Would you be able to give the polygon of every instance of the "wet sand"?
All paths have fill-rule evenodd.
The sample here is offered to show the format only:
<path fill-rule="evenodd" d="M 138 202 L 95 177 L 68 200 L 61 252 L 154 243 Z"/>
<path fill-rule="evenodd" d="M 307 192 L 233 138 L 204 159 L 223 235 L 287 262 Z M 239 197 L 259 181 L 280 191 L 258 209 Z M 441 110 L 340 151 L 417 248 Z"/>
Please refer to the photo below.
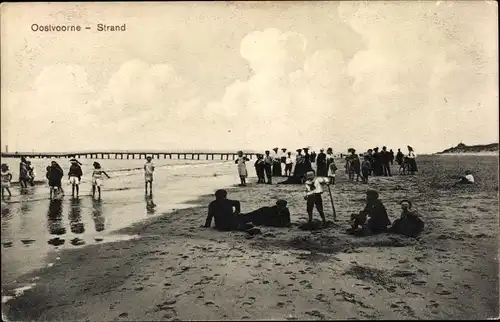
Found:
<path fill-rule="evenodd" d="M 118 231 L 122 234 L 138 235 L 139 239 L 90 246 L 80 249 L 63 251 L 52 267 L 27 274 L 17 282 L 37 283 L 22 296 L 7 302 L 3 313 L 12 320 L 54 320 L 123 321 L 140 320 L 339 319 L 478 319 L 498 316 L 499 299 L 498 276 L 498 210 L 498 160 L 494 158 L 431 156 L 419 158 L 420 173 L 416 176 L 384 178 L 372 178 L 369 185 L 348 183 L 341 171 L 332 190 L 339 220 L 336 226 L 319 231 L 305 232 L 295 228 L 262 228 L 264 234 L 251 238 L 241 232 L 226 233 L 200 228 L 206 218 L 206 206 L 212 197 L 206 196 L 194 201 L 194 207 L 163 215 Z M 404 198 L 411 199 L 426 223 L 426 231 L 417 239 L 387 235 L 359 238 L 344 235 L 350 213 L 358 211 L 364 206 L 364 193 L 369 187 L 378 190 L 392 220 L 399 217 L 399 201 Z M 241 200 L 243 213 L 265 205 L 272 205 L 278 197 L 288 200 L 293 223 L 307 220 L 303 198 L 303 187 L 299 185 L 252 185 L 245 188 L 232 188 L 229 198 Z M 449 190 L 447 184 L 451 177 L 474 165 L 477 185 Z M 332 220 L 329 196 L 324 194 L 325 212 Z"/>

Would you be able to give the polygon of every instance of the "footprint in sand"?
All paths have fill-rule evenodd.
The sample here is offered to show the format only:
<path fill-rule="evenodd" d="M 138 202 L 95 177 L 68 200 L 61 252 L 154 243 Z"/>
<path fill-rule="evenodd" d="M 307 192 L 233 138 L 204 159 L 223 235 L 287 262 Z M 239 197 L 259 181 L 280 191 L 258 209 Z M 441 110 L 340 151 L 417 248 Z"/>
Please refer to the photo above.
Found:
<path fill-rule="evenodd" d="M 121 313 L 119 316 L 120 318 L 124 318 L 128 317 L 128 313 L 124 312 L 125 313 Z"/>
<path fill-rule="evenodd" d="M 308 315 L 321 319 L 325 319 L 325 315 L 319 311 L 317 310 L 314 310 L 310 311 L 304 312 Z"/>
<path fill-rule="evenodd" d="M 423 280 L 419 280 L 415 281 L 412 281 L 411 284 L 416 285 L 423 285 L 427 284 L 427 282 Z"/>

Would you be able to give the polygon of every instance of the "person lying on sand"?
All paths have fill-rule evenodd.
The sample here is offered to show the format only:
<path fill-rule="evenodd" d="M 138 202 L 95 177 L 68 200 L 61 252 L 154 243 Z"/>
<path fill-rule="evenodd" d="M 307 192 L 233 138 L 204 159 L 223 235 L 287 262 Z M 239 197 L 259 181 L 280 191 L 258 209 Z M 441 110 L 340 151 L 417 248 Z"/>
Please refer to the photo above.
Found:
<path fill-rule="evenodd" d="M 283 200 L 278 200 L 275 206 L 269 207 L 262 207 L 256 210 L 246 214 L 242 214 L 241 220 L 245 223 L 252 223 L 257 226 L 282 227 L 289 227 L 291 223 L 289 210 L 287 206 L 287 201 Z"/>
<path fill-rule="evenodd" d="M 466 184 L 474 184 L 475 182 L 475 180 L 470 170 L 466 170 L 468 171 L 465 171 L 465 175 L 458 181 L 453 184 L 453 186 L 457 185 Z"/>
<path fill-rule="evenodd" d="M 400 203 L 402 210 L 400 219 L 395 220 L 393 224 L 389 229 L 390 234 L 391 233 L 403 235 L 409 237 L 415 237 L 423 231 L 424 227 L 424 223 L 419 217 L 417 212 L 412 210 L 412 205 L 411 201 L 407 200 L 402 200 Z"/>
<path fill-rule="evenodd" d="M 351 228 L 347 232 L 352 235 L 363 236 L 377 234 L 387 232 L 387 228 L 391 223 L 384 205 L 379 199 L 379 195 L 377 191 L 373 190 L 368 190 L 366 194 L 366 207 L 358 214 L 351 214 Z"/>
<path fill-rule="evenodd" d="M 223 189 L 220 189 L 215 192 L 215 200 L 210 203 L 208 209 L 208 215 L 205 222 L 204 228 L 211 228 L 212 217 L 215 222 L 215 229 L 220 231 L 243 230 L 253 235 L 261 232 L 258 228 L 254 227 L 252 223 L 245 223 L 242 216 L 240 216 L 241 208 L 239 201 L 227 199 L 227 191 Z"/>

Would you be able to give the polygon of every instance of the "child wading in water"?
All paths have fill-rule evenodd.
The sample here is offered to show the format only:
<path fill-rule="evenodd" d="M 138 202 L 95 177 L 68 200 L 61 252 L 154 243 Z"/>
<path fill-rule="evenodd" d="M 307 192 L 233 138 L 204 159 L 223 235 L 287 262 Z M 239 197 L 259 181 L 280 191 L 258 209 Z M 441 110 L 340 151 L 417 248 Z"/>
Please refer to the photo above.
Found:
<path fill-rule="evenodd" d="M 76 196 L 78 199 L 79 195 L 79 186 L 83 173 L 79 163 L 76 159 L 70 159 L 71 165 L 68 173 L 68 177 L 69 181 L 72 186 L 72 196 L 74 199 L 75 195 L 75 189 L 76 191 Z"/>
<path fill-rule="evenodd" d="M 2 199 L 4 199 L 5 193 L 6 190 L 10 198 L 12 195 L 10 189 L 10 183 L 12 179 L 12 175 L 9 170 L 9 168 L 7 164 L 1 164 L 1 189 Z"/>
<path fill-rule="evenodd" d="M 102 171 L 101 166 L 98 162 L 94 162 L 93 164 L 94 168 L 92 175 L 92 197 L 95 198 L 96 187 L 97 187 L 98 193 L 98 198 L 100 201 L 101 197 L 101 193 L 102 179 L 104 174 L 108 179 L 110 178 L 108 174 L 103 170 Z"/>
<path fill-rule="evenodd" d="M 306 205 L 307 211 L 309 218 L 309 222 L 312 222 L 313 212 L 314 206 L 317 209 L 323 222 L 323 225 L 326 225 L 326 220 L 323 209 L 323 203 L 322 196 L 323 190 L 321 185 L 324 184 L 330 185 L 330 181 L 328 178 L 320 177 L 316 177 L 314 171 L 309 171 L 306 175 L 306 180 L 305 184 L 306 190 L 306 196 L 303 198 L 307 201 Z"/>
<path fill-rule="evenodd" d="M 238 151 L 238 157 L 236 161 L 235 160 L 235 164 L 237 164 L 239 177 L 240 177 L 240 186 L 246 186 L 246 179 L 248 175 L 246 166 L 245 162 L 250 160 L 248 158 L 244 156 L 242 151 Z"/>
<path fill-rule="evenodd" d="M 152 195 L 152 189 L 153 175 L 155 168 L 154 164 L 152 163 L 152 159 L 151 157 L 147 157 L 147 161 L 145 165 L 144 164 L 145 178 L 145 194 L 147 195 L 148 188 L 148 184 L 149 182 L 150 191 L 150 195 Z"/>
<path fill-rule="evenodd" d="M 46 179 L 47 177 L 50 189 L 50 199 L 57 198 L 55 199 L 60 199 L 64 193 L 62 189 L 62 184 L 61 182 L 64 175 L 62 168 L 59 166 L 57 162 L 53 161 L 52 161 L 50 166 L 46 168 L 47 170 Z M 56 194 L 57 191 L 57 196 Z"/>

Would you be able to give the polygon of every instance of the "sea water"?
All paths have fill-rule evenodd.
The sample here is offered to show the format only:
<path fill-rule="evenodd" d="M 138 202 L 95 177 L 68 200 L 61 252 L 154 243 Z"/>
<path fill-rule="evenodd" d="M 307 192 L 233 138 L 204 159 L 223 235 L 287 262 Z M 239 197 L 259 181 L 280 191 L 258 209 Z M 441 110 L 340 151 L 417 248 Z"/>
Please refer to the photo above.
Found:
<path fill-rule="evenodd" d="M 13 282 L 17 277 L 34 269 L 45 267 L 57 257 L 56 253 L 65 248 L 76 248 L 95 243 L 118 240 L 131 237 L 117 236 L 112 232 L 150 217 L 170 212 L 175 209 L 191 207 L 187 202 L 205 194 L 213 194 L 216 189 L 226 188 L 240 182 L 234 161 L 206 160 L 181 160 L 157 159 L 153 160 L 156 167 L 153 185 L 153 202 L 157 205 L 153 212 L 147 210 L 144 192 L 144 160 L 123 160 L 107 159 L 103 160 L 81 159 L 83 174 L 80 190 L 80 199 L 73 200 L 67 174 L 70 164 L 69 159 L 55 159 L 64 170 L 63 187 L 65 194 L 61 202 L 49 202 L 49 189 L 45 179 L 45 169 L 52 160 L 46 159 L 31 159 L 35 170 L 36 180 L 42 182 L 23 191 L 16 185 L 11 186 L 13 197 L 2 203 L 1 239 L 2 243 L 2 284 Z M 102 200 L 98 202 L 92 198 L 91 175 L 94 161 L 98 161 L 111 178 L 103 179 Z M 19 159 L 4 158 L 1 162 L 8 164 L 16 182 L 19 175 Z M 200 217 L 200 225 L 206 219 Z"/>

